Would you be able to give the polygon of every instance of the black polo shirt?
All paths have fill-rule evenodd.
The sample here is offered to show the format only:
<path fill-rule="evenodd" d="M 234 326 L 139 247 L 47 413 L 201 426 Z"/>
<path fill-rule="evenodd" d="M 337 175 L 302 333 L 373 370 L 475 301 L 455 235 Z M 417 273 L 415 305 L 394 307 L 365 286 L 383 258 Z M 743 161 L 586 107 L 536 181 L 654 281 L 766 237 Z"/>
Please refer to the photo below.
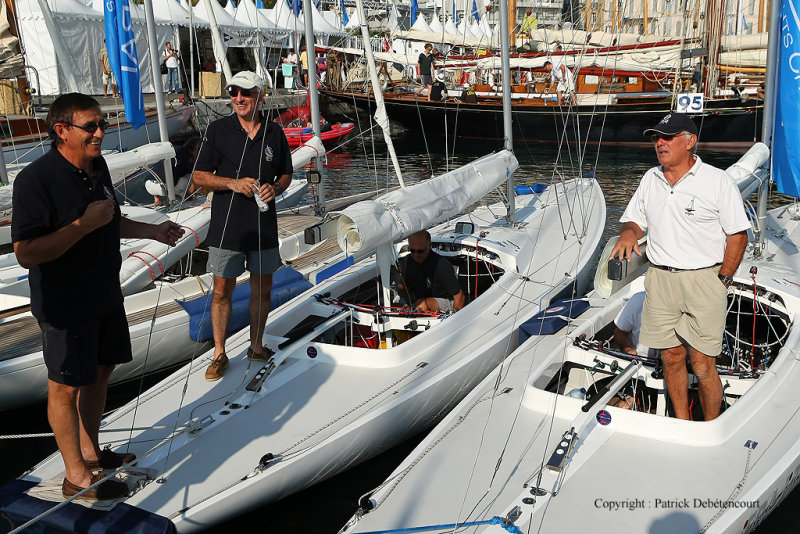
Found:
<path fill-rule="evenodd" d="M 432 53 L 427 55 L 421 52 L 418 59 L 419 71 L 420 75 L 432 75 L 432 67 L 434 63 L 435 59 L 434 55 Z"/>
<path fill-rule="evenodd" d="M 12 241 L 16 242 L 44 236 L 63 228 L 82 216 L 90 202 L 112 198 L 115 204 L 114 216 L 111 222 L 85 236 L 58 258 L 32 267 L 29 271 L 32 313 L 39 320 L 58 326 L 80 319 L 96 319 L 118 309 L 123 302 L 119 278 L 121 264 L 120 247 L 120 208 L 114 195 L 109 170 L 103 158 L 99 157 L 92 161 L 94 179 L 65 159 L 58 150 L 52 149 L 20 172 L 14 181 L 12 221 Z"/>
<path fill-rule="evenodd" d="M 258 179 L 261 184 L 273 184 L 278 176 L 293 173 L 290 149 L 285 135 L 281 127 L 261 114 L 261 127 L 254 138 L 250 139 L 235 113 L 210 124 L 198 154 L 195 170 L 212 172 L 222 177 L 237 178 L 252 177 Z M 270 202 L 268 211 L 260 212 L 254 198 L 226 189 L 213 192 L 211 221 L 206 241 L 207 245 L 235 251 L 265 250 L 278 247 L 277 221 L 274 200 Z"/>
<path fill-rule="evenodd" d="M 452 300 L 455 295 L 459 293 L 460 287 L 452 265 L 448 260 L 431 250 L 425 260 L 420 265 L 412 259 L 411 255 L 406 256 L 402 274 L 406 285 L 416 299 L 432 297 Z"/>

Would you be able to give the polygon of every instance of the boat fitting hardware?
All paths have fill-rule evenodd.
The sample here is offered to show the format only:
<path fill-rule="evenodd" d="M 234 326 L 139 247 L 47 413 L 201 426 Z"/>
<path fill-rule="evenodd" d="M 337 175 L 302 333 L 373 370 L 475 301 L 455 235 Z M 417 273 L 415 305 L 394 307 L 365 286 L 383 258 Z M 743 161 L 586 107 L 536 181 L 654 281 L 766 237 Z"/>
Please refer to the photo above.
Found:
<path fill-rule="evenodd" d="M 530 493 L 536 497 L 544 496 L 548 493 L 545 489 L 538 487 L 534 487 L 530 489 Z"/>
<path fill-rule="evenodd" d="M 512 524 L 523 514 L 519 506 L 515 506 L 512 510 L 511 509 L 504 519 L 504 522 L 507 522 L 506 525 Z"/>

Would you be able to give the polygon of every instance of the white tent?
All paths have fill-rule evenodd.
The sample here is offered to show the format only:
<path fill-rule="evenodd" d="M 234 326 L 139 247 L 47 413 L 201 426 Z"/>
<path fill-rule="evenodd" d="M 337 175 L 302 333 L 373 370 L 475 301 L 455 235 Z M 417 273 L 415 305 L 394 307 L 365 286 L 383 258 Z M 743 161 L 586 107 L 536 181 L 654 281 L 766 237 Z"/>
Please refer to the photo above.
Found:
<path fill-rule="evenodd" d="M 99 62 L 99 54 L 104 44 L 105 35 L 103 14 L 76 0 L 48 0 L 48 4 L 68 50 L 70 57 L 56 58 L 55 49 L 37 0 L 25 0 L 16 2 L 21 39 L 25 49 L 26 63 L 35 68 L 39 76 L 39 93 L 45 95 L 56 95 L 69 91 L 65 69 L 69 69 L 77 81 L 79 91 L 88 94 L 102 94 L 102 69 Z M 133 29 L 136 37 L 136 45 L 143 91 L 153 92 L 146 27 L 138 22 L 137 9 L 132 6 Z M 156 46 L 160 47 L 171 38 L 171 28 L 164 24 L 156 24 L 157 41 Z M 34 76 L 29 82 L 35 85 L 36 81 Z"/>
<path fill-rule="evenodd" d="M 436 33 L 444 33 L 444 28 L 441 23 L 438 15 L 435 9 L 429 26 L 430 31 Z M 412 28 L 413 29 L 419 29 L 417 28 Z"/>
<path fill-rule="evenodd" d="M 430 33 L 432 31 L 426 20 L 424 16 L 420 13 L 417 18 L 417 19 L 414 23 L 410 29 L 422 32 L 426 32 Z"/>
<path fill-rule="evenodd" d="M 347 24 L 345 25 L 345 29 L 348 30 L 358 29 L 360 25 L 360 18 L 358 10 L 354 9 L 352 13 L 349 15 L 349 19 Z"/>
<path fill-rule="evenodd" d="M 153 8 L 155 16 L 172 21 L 175 25 L 189 28 L 190 16 L 188 9 L 181 3 L 177 0 L 161 0 L 153 3 Z M 196 28 L 209 29 L 209 24 L 194 17 L 192 21 Z"/>
<path fill-rule="evenodd" d="M 453 35 L 460 35 L 458 29 L 450 16 L 448 15 L 447 19 L 444 26 L 445 33 Z"/>
<path fill-rule="evenodd" d="M 252 43 L 253 46 L 266 47 L 268 48 L 281 46 L 289 32 L 287 28 L 280 27 L 268 18 L 266 14 L 257 9 L 253 3 L 248 0 L 241 0 L 234 12 L 234 23 L 236 27 L 248 27 L 257 29 L 256 35 L 260 38 L 258 42 Z"/>

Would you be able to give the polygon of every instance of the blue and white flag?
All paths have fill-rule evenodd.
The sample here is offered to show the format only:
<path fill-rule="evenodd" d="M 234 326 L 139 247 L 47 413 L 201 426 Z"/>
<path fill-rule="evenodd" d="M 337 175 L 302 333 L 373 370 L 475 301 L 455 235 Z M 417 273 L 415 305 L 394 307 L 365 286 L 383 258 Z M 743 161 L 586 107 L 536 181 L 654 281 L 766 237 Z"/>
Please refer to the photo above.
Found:
<path fill-rule="evenodd" d="M 135 36 L 133 32 L 131 14 L 128 0 L 105 0 L 104 5 L 104 11 L 106 43 L 110 66 L 121 90 L 126 117 L 135 130 L 146 123 Z"/>
<path fill-rule="evenodd" d="M 416 21 L 418 14 L 418 7 L 417 0 L 411 0 L 411 23 L 412 27 L 413 25 Z"/>
<path fill-rule="evenodd" d="M 458 15 L 456 9 L 456 4 L 455 0 L 453 0 L 453 15 L 454 23 L 457 24 L 459 23 Z"/>
<path fill-rule="evenodd" d="M 800 80 L 797 75 L 798 69 L 797 65 L 800 54 L 800 20 L 797 15 L 800 5 L 796 5 L 794 0 L 781 0 L 780 29 L 781 33 L 779 58 L 777 68 L 777 97 L 772 148 L 773 167 L 772 176 L 777 185 L 779 192 L 796 198 L 800 197 L 800 120 L 800 99 L 797 95 L 800 91 Z"/>
<path fill-rule="evenodd" d="M 262 0 L 256 0 L 256 7 L 262 9 L 266 9 L 266 7 L 263 3 Z"/>
<path fill-rule="evenodd" d="M 301 10 L 302 6 L 302 1 L 300 0 L 287 0 L 288 5 L 293 8 L 292 9 L 294 16 L 298 16 Z"/>
<path fill-rule="evenodd" d="M 349 18 L 347 14 L 346 8 L 344 4 L 344 0 L 341 0 L 342 21 L 344 27 L 345 26 L 349 23 Z"/>
<path fill-rule="evenodd" d="M 473 0 L 472 14 L 477 22 L 480 22 L 480 18 L 477 7 L 476 0 Z"/>

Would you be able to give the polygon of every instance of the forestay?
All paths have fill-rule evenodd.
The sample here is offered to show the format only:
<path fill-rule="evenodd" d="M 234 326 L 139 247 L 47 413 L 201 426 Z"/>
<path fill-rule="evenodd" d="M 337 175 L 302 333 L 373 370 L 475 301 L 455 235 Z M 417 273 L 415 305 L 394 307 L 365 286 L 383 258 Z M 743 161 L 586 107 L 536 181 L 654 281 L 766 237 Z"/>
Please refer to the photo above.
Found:
<path fill-rule="evenodd" d="M 474 162 L 424 182 L 391 192 L 373 201 L 362 201 L 346 209 L 338 219 L 337 238 L 340 247 L 347 253 L 354 253 L 364 249 L 371 249 L 406 237 L 415 232 L 429 227 L 435 223 L 459 214 L 504 182 L 518 168 L 518 161 L 510 151 L 504 150 L 479 159 Z"/>

